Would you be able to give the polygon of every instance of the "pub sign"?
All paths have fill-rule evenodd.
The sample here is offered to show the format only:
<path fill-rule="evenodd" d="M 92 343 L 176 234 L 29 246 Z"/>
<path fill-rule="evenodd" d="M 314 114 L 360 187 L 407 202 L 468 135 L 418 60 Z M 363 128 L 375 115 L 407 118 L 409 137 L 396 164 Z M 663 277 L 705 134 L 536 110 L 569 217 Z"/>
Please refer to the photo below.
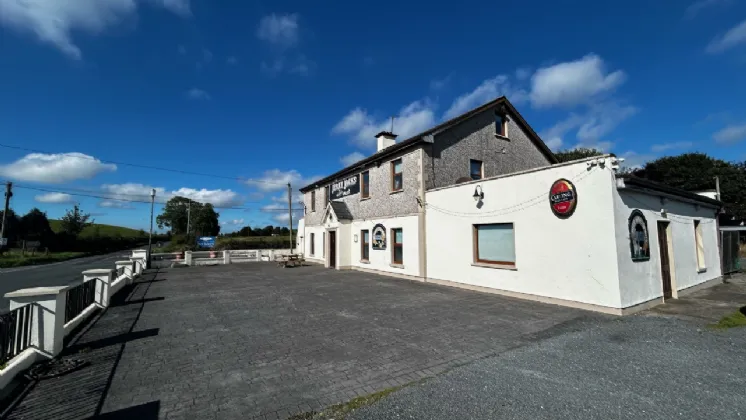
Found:
<path fill-rule="evenodd" d="M 377 250 L 386 250 L 386 231 L 385 227 L 381 224 L 376 224 L 372 231 L 372 249 Z"/>
<path fill-rule="evenodd" d="M 335 182 L 331 184 L 331 199 L 339 199 L 349 195 L 359 194 L 360 188 L 359 178 L 357 174 L 348 178 Z"/>
<path fill-rule="evenodd" d="M 575 187 L 571 181 L 564 179 L 559 179 L 552 184 L 549 195 L 549 199 L 552 212 L 559 218 L 569 218 L 573 213 L 577 205 L 577 192 Z"/>

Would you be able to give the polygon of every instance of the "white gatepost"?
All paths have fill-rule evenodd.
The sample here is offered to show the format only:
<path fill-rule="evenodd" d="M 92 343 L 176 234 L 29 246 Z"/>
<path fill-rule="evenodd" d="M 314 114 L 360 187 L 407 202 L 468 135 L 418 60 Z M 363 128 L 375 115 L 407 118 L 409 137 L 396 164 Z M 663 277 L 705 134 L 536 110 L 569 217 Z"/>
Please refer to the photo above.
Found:
<path fill-rule="evenodd" d="M 130 260 L 131 261 L 120 261 L 114 262 L 118 273 L 120 268 L 123 268 L 123 272 L 126 277 L 127 275 L 127 284 L 133 283 L 134 275 L 134 262 Z"/>
<path fill-rule="evenodd" d="M 104 308 L 109 306 L 110 298 L 110 287 L 116 276 L 116 271 L 113 269 L 90 269 L 92 270 L 87 270 L 82 273 L 84 282 L 91 281 L 95 281 L 95 297 L 94 302 Z"/>
<path fill-rule="evenodd" d="M 64 330 L 66 303 L 66 291 L 73 286 L 59 286 L 55 287 L 39 287 L 23 289 L 4 294 L 10 301 L 10 311 L 26 305 L 32 305 L 30 345 L 43 355 L 52 358 L 59 354 L 63 348 Z"/>
<path fill-rule="evenodd" d="M 192 264 L 192 251 L 185 251 L 185 263 L 187 266 L 191 266 Z"/>
<path fill-rule="evenodd" d="M 223 261 L 225 265 L 227 265 L 231 263 L 231 258 L 230 251 L 226 250 L 224 250 L 223 253 Z"/>
<path fill-rule="evenodd" d="M 130 257 L 130 261 L 133 263 L 134 269 L 134 277 L 139 277 L 142 273 L 144 271 L 145 259 L 141 257 L 137 256 L 139 257 Z"/>

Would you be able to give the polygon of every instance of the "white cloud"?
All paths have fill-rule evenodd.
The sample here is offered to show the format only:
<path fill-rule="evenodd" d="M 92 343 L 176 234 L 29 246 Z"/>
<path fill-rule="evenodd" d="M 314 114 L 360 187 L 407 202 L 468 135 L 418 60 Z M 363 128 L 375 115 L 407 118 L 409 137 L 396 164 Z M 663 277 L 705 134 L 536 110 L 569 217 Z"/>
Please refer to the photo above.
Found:
<path fill-rule="evenodd" d="M 640 154 L 636 152 L 632 151 L 628 151 L 619 156 L 625 160 L 621 165 L 622 169 L 633 170 L 642 168 L 644 164 L 651 160 L 655 159 L 655 156 L 647 154 Z"/>
<path fill-rule="evenodd" d="M 561 63 L 548 67 L 538 69 L 531 78 L 531 88 L 530 97 L 532 105 L 536 107 L 569 106 L 591 103 L 604 94 L 612 92 L 626 80 L 625 72 L 618 70 L 607 74 L 602 58 L 596 55 L 590 54 L 578 60 Z"/>
<path fill-rule="evenodd" d="M 390 130 L 391 118 L 377 120 L 364 109 L 356 108 L 351 111 L 332 128 L 332 134 L 349 135 L 353 143 L 359 146 L 369 148 L 375 147 L 376 142 L 375 135 L 380 132 Z M 435 122 L 435 114 L 432 105 L 423 101 L 414 101 L 400 110 L 394 122 L 394 131 L 400 140 L 406 139 L 431 127 Z"/>
<path fill-rule="evenodd" d="M 521 67 L 516 70 L 515 75 L 516 79 L 520 81 L 527 80 L 531 75 L 531 69 L 527 67 Z"/>
<path fill-rule="evenodd" d="M 441 90 L 447 86 L 450 82 L 451 78 L 451 75 L 449 75 L 445 77 L 440 79 L 435 79 L 430 82 L 430 89 L 437 91 Z"/>
<path fill-rule="evenodd" d="M 602 137 L 608 134 L 621 123 L 638 112 L 637 108 L 630 106 L 624 106 L 611 102 L 590 106 L 588 114 L 584 117 L 585 121 L 580 126 L 577 133 L 577 138 L 582 142 L 590 142 L 597 141 Z"/>
<path fill-rule="evenodd" d="M 304 177 L 296 170 L 283 171 L 278 169 L 266 170 L 261 177 L 247 180 L 246 184 L 257 188 L 262 191 L 272 191 L 287 190 L 287 184 L 290 183 L 293 188 L 300 188 L 305 186 L 320 178 L 318 176 L 308 178 Z"/>
<path fill-rule="evenodd" d="M 58 184 L 83 179 L 90 179 L 103 172 L 112 172 L 117 169 L 116 165 L 104 163 L 93 157 L 81 153 L 47 154 L 32 153 L 10 164 L 0 165 L 0 176 L 23 181 Z"/>
<path fill-rule="evenodd" d="M 299 16 L 297 14 L 279 15 L 274 14 L 263 17 L 260 21 L 257 30 L 257 37 L 261 40 L 265 41 L 273 45 L 281 47 L 289 47 L 295 45 L 298 41 L 299 26 L 298 21 Z"/>
<path fill-rule="evenodd" d="M 580 126 L 583 122 L 583 118 L 576 114 L 572 114 L 567 118 L 559 122 L 545 131 L 541 132 L 540 136 L 551 150 L 555 151 L 560 150 L 564 142 L 565 135 L 570 131 Z"/>
<path fill-rule="evenodd" d="M 340 162 L 346 167 L 351 165 L 361 160 L 366 157 L 365 155 L 359 152 L 356 151 L 351 153 L 340 158 Z"/>
<path fill-rule="evenodd" d="M 583 148 L 595 149 L 602 152 L 606 152 L 606 153 L 610 152 L 614 142 L 608 141 L 599 141 L 595 142 L 578 143 L 568 149 L 572 149 Z"/>
<path fill-rule="evenodd" d="M 462 95 L 455 100 L 450 107 L 444 114 L 444 119 L 450 119 L 504 95 L 513 103 L 517 104 L 523 102 L 528 98 L 528 94 L 525 90 L 514 87 L 510 82 L 508 76 L 504 75 L 500 75 L 484 81 L 472 91 Z"/>
<path fill-rule="evenodd" d="M 205 91 L 201 89 L 195 88 L 193 88 L 186 92 L 187 97 L 194 100 L 210 100 L 211 96 Z"/>
<path fill-rule="evenodd" d="M 689 141 L 684 141 L 680 142 L 676 142 L 657 144 L 650 147 L 653 152 L 662 152 L 675 149 L 686 149 L 692 147 L 693 143 Z"/>
<path fill-rule="evenodd" d="M 93 35 L 97 35 L 106 29 L 134 16 L 137 10 L 138 4 L 143 2 L 164 8 L 184 18 L 190 14 L 189 0 L 69 0 L 65 1 L 43 0 L 0 0 L 0 24 L 22 33 L 33 33 L 41 41 L 52 45 L 74 60 L 83 57 L 80 48 L 74 43 L 71 34 L 75 32 L 86 32 Z"/>
<path fill-rule="evenodd" d="M 260 64 L 261 71 L 270 76 L 275 76 L 286 71 L 289 74 L 294 74 L 304 76 L 311 74 L 316 67 L 316 63 L 301 54 L 290 60 L 285 57 L 278 57 L 269 61 L 262 61 Z"/>
<path fill-rule="evenodd" d="M 287 204 L 273 203 L 263 206 L 261 209 L 261 211 L 272 215 L 272 220 L 278 223 L 289 223 L 289 214 Z M 302 215 L 303 210 L 302 206 L 298 206 L 296 209 L 294 205 L 293 213 L 294 227 L 295 227 L 297 221 Z"/>
<path fill-rule="evenodd" d="M 128 202 L 124 201 L 110 200 L 103 200 L 98 203 L 98 207 L 107 208 L 125 209 L 129 210 L 136 208 Z"/>
<path fill-rule="evenodd" d="M 238 63 L 238 61 L 237 57 L 233 56 L 229 56 L 226 60 L 226 63 L 230 65 L 234 65 Z"/>
<path fill-rule="evenodd" d="M 242 218 L 240 219 L 235 219 L 227 221 L 224 221 L 220 223 L 221 225 L 226 226 L 230 225 L 233 226 L 242 226 L 245 224 L 245 220 Z"/>
<path fill-rule="evenodd" d="M 713 134 L 713 138 L 717 143 L 722 144 L 730 144 L 738 142 L 746 138 L 746 124 L 741 125 L 730 125 L 724 128 Z"/>
<path fill-rule="evenodd" d="M 732 2 L 729 0 L 700 0 L 695 2 L 688 6 L 685 12 L 686 18 L 691 19 L 693 18 L 705 9 L 720 5 L 726 5 Z"/>
<path fill-rule="evenodd" d="M 722 53 L 727 50 L 735 47 L 741 44 L 746 44 L 746 19 L 737 25 L 728 30 L 726 33 L 715 38 L 710 42 L 706 48 L 706 52 L 712 54 Z"/>
<path fill-rule="evenodd" d="M 63 193 L 48 193 L 44 194 L 35 196 L 35 201 L 40 203 L 61 204 L 71 203 L 75 201 L 72 195 Z"/>
<path fill-rule="evenodd" d="M 240 206 L 243 202 L 243 198 L 233 191 L 220 189 L 214 190 L 185 188 L 181 188 L 171 192 L 170 195 L 185 197 L 198 202 L 205 203 L 209 203 L 216 207 L 231 207 Z"/>

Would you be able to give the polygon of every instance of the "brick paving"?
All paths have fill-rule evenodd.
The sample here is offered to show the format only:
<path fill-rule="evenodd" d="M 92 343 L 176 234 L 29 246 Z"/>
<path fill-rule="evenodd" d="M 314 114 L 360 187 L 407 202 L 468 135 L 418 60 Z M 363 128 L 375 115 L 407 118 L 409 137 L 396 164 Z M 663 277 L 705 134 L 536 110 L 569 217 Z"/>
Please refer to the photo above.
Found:
<path fill-rule="evenodd" d="M 282 419 L 423 378 L 549 336 L 554 327 L 597 317 L 578 310 L 352 271 L 334 271 L 315 266 L 281 269 L 267 262 L 221 266 L 153 270 L 119 294 L 114 304 L 75 338 L 64 356 L 90 361 L 90 365 L 69 375 L 36 383 L 10 412 L 9 419 L 135 418 L 139 420 L 184 418 L 217 419 Z"/>

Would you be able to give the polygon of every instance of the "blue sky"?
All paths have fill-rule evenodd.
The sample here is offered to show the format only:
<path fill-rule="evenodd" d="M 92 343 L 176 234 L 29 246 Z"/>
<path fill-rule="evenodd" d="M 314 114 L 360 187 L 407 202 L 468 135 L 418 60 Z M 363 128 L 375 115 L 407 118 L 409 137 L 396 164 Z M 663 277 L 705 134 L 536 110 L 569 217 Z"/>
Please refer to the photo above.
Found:
<path fill-rule="evenodd" d="M 457 2 L 279 2 L 184 0 L 39 0 L 32 6 L 21 0 L 0 0 L 0 143 L 45 152 L 40 154 L 0 147 L 0 179 L 17 183 L 12 205 L 21 214 L 35 205 L 57 218 L 76 201 L 100 222 L 148 229 L 149 205 L 59 193 L 78 193 L 109 198 L 146 200 L 149 189 L 157 188 L 159 198 L 177 194 L 235 209 L 220 210 L 224 232 L 244 226 L 286 223 L 286 182 L 298 187 L 375 151 L 374 134 L 388 125 L 389 116 L 397 116 L 395 130 L 401 139 L 504 94 L 554 150 L 583 146 L 601 148 L 626 158 L 630 167 L 667 154 L 699 150 L 727 160 L 744 160 L 746 151 L 746 3 L 733 0 L 597 2 L 593 1 Z M 210 177 L 138 168 L 107 161 L 141 164 L 216 175 Z"/>

